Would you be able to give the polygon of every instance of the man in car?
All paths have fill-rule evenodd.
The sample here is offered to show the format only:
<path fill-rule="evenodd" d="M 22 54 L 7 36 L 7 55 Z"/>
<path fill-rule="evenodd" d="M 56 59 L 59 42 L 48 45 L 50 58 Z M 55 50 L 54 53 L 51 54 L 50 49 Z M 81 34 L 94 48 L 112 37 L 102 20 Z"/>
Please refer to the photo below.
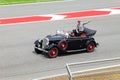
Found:
<path fill-rule="evenodd" d="M 78 23 L 76 28 L 76 32 L 79 34 L 81 34 L 84 30 L 84 25 L 89 24 L 87 23 L 92 22 L 90 21 L 83 23 L 79 20 L 76 22 Z"/>

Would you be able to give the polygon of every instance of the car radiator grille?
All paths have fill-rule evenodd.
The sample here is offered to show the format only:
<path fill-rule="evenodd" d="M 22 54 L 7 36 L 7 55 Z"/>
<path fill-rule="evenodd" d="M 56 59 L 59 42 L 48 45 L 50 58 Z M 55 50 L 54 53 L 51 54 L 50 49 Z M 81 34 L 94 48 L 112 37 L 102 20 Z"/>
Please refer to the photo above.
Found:
<path fill-rule="evenodd" d="M 47 44 L 47 39 L 45 37 L 42 41 L 42 48 L 46 48 L 45 47 Z"/>

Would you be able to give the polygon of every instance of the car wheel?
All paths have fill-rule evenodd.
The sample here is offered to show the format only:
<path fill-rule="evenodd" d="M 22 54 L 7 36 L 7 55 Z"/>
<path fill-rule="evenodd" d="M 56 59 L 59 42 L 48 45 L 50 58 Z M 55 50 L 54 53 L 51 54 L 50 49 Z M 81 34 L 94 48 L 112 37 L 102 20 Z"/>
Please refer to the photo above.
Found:
<path fill-rule="evenodd" d="M 86 52 L 93 52 L 95 48 L 95 44 L 92 42 L 90 42 L 87 46 L 86 50 L 88 51 Z"/>
<path fill-rule="evenodd" d="M 59 47 L 61 50 L 65 50 L 67 48 L 67 44 L 66 41 L 60 41 L 59 46 Z"/>
<path fill-rule="evenodd" d="M 50 49 L 48 55 L 50 58 L 54 58 L 57 57 L 58 53 L 58 49 L 55 47 L 54 47 Z"/>

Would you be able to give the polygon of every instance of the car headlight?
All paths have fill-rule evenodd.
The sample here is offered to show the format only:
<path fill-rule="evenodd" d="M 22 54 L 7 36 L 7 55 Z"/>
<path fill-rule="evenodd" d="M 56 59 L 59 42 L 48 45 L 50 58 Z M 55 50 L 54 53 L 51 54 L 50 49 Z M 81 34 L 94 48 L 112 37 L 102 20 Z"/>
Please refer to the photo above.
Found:
<path fill-rule="evenodd" d="M 38 39 L 39 42 L 41 42 L 41 39 Z"/>

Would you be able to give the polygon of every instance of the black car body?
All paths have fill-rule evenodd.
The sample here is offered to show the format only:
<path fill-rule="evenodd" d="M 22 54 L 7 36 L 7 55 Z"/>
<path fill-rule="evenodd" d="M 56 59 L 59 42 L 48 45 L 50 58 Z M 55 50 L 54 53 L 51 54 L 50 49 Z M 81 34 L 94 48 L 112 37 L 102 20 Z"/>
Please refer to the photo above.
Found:
<path fill-rule="evenodd" d="M 68 36 L 61 34 L 49 35 L 42 39 L 39 39 L 34 42 L 35 46 L 35 52 L 39 53 L 43 52 L 41 53 L 44 53 L 48 55 L 48 57 L 52 58 L 57 57 L 57 56 L 59 53 L 68 52 L 74 52 L 83 50 L 87 50 L 87 52 L 91 52 L 94 51 L 94 48 L 97 47 L 98 43 L 96 43 L 95 39 L 91 36 L 93 35 L 97 32 L 96 31 L 90 31 L 92 32 L 91 34 L 89 29 L 88 32 L 89 30 L 90 36 L 88 34 L 86 37 L 76 36 Z"/>

